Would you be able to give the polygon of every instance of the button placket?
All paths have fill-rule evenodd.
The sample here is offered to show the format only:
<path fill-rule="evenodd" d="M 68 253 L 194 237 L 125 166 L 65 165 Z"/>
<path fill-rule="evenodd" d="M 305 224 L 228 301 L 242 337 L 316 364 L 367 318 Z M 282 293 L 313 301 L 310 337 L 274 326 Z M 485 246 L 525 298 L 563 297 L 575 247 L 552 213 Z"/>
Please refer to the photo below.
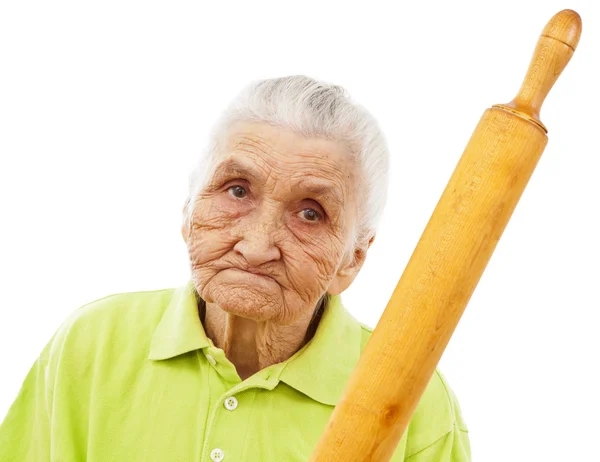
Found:
<path fill-rule="evenodd" d="M 211 402 L 211 410 L 207 424 L 202 452 L 202 460 L 222 462 L 227 455 L 227 460 L 240 460 L 240 454 L 244 454 L 247 450 L 248 442 L 241 447 L 241 442 L 233 442 L 231 430 L 232 426 L 244 432 L 252 425 L 251 412 L 258 392 L 265 390 L 271 390 L 277 385 L 279 370 L 269 370 L 262 374 L 258 374 L 250 379 L 237 383 L 233 381 L 222 384 L 229 390 L 222 390 L 222 394 L 214 396 L 215 400 Z M 215 356 L 218 360 L 216 369 L 223 366 L 220 356 Z M 204 355 L 210 354 L 207 350 Z M 244 395 L 242 400 L 240 393 Z M 219 370 L 216 371 L 222 376 Z"/>

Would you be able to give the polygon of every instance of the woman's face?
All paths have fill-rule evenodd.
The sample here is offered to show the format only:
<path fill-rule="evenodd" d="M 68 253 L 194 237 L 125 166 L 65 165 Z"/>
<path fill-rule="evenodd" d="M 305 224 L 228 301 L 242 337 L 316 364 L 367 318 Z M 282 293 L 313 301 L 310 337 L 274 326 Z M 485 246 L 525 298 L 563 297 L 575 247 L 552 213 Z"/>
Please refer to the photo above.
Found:
<path fill-rule="evenodd" d="M 259 321 L 274 320 L 286 325 L 304 317 L 310 317 L 319 299 L 326 291 L 332 294 L 340 293 L 352 282 L 364 260 L 366 251 L 348 252 L 356 216 L 356 189 L 360 190 L 358 170 L 340 143 L 321 139 L 307 139 L 288 130 L 262 123 L 238 122 L 229 129 L 217 165 L 206 187 L 194 198 L 193 214 L 181 229 L 188 247 L 194 283 L 199 295 L 208 303 L 215 303 L 226 312 Z"/>

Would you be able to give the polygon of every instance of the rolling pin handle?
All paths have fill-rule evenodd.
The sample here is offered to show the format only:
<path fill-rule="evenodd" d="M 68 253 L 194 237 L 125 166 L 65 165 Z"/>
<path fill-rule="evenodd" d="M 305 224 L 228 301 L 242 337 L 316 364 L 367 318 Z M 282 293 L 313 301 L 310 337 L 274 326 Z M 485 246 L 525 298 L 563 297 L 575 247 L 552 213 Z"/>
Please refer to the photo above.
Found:
<path fill-rule="evenodd" d="M 552 17 L 543 30 L 538 41 L 526 75 L 517 96 L 510 102 L 506 104 L 494 106 L 517 114 L 535 123 L 547 132 L 540 119 L 540 113 L 541 107 L 547 95 L 571 58 L 578 44 L 582 29 L 582 22 L 578 13 L 572 10 L 567 9 L 559 12 Z"/>

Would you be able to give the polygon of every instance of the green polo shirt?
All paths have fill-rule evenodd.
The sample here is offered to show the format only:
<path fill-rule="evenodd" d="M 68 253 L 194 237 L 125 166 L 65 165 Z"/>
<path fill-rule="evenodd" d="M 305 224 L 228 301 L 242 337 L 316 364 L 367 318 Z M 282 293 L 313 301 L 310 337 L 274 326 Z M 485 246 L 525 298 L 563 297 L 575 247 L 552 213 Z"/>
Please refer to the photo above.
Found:
<path fill-rule="evenodd" d="M 76 310 L 63 322 L 32 367 L 0 428 L 0 461 L 35 462 L 180 461 L 235 461 L 264 462 L 307 461 L 320 436 L 371 333 L 370 329 L 357 322 L 343 306 L 339 295 L 330 297 L 313 339 L 288 360 L 265 368 L 245 380 L 241 380 L 234 366 L 206 335 L 199 317 L 194 287 L 191 280 L 179 288 L 117 294 L 90 303 Z M 392 461 L 431 462 L 470 462 L 470 448 L 466 429 L 456 397 L 436 370 L 394 455 Z"/>

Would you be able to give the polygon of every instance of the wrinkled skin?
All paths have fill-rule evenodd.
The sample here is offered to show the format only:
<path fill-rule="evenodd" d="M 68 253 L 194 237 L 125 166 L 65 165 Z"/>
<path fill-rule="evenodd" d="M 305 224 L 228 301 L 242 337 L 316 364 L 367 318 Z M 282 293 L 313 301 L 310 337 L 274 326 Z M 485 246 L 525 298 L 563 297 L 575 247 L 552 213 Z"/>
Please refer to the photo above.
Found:
<path fill-rule="evenodd" d="M 217 166 L 206 187 L 194 199 L 194 214 L 183 224 L 182 233 L 188 248 L 194 284 L 199 294 L 206 302 L 205 330 L 216 346 L 222 348 L 243 379 L 267 366 L 287 359 L 303 346 L 307 329 L 319 299 L 326 292 L 333 295 L 343 292 L 358 274 L 373 238 L 352 250 L 351 246 L 356 217 L 357 191 L 361 190 L 361 178 L 358 168 L 341 143 L 317 138 L 307 139 L 289 130 L 262 123 L 239 121 L 228 130 Z M 324 192 L 310 191 L 308 186 L 317 182 L 331 189 Z"/>

